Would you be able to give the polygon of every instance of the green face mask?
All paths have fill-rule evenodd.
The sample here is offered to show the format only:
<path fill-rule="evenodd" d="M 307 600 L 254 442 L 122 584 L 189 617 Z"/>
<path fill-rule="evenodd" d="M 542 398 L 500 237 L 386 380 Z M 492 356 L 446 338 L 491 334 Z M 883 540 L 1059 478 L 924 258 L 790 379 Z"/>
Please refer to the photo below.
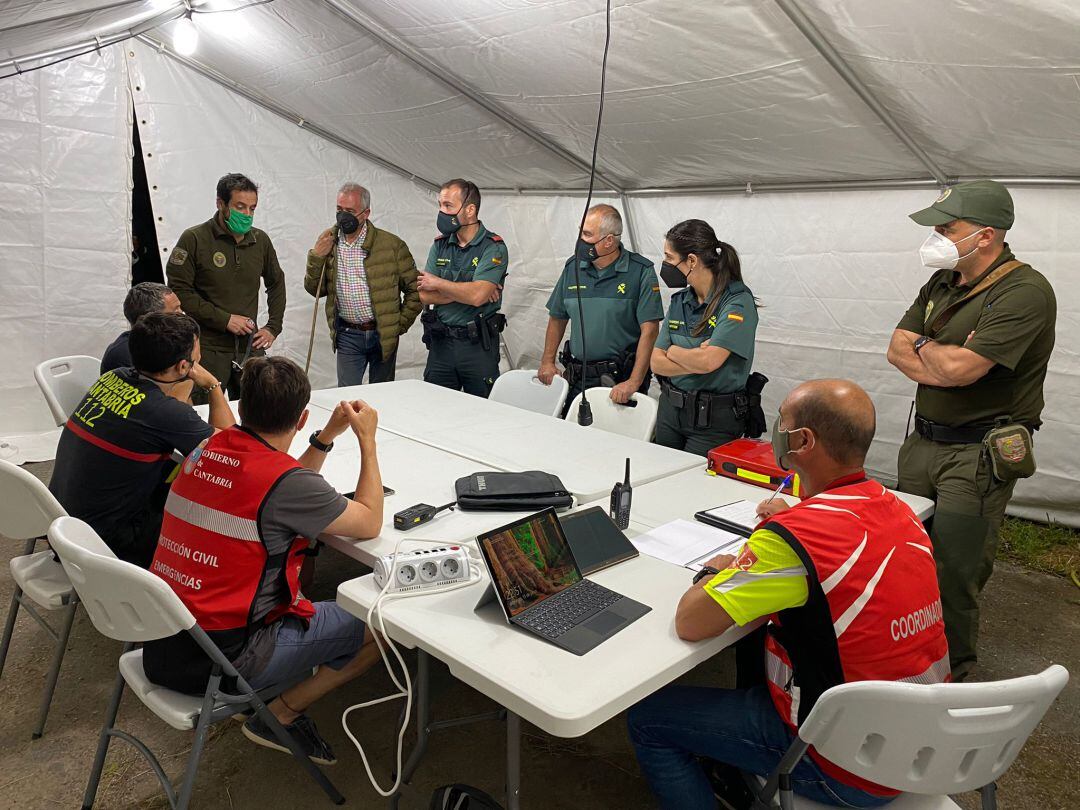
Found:
<path fill-rule="evenodd" d="M 230 208 L 226 223 L 230 231 L 241 236 L 247 233 L 251 230 L 253 219 L 253 215 L 245 214 Z"/>

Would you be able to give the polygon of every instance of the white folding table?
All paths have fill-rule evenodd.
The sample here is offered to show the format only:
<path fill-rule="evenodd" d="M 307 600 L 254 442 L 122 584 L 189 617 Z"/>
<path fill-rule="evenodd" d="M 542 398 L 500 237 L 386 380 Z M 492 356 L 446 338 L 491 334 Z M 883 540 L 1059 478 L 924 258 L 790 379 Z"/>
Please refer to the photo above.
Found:
<path fill-rule="evenodd" d="M 558 737 L 582 736 L 735 642 L 753 627 L 734 628 L 714 639 L 697 643 L 682 642 L 675 634 L 674 618 L 679 596 L 691 585 L 692 575 L 687 569 L 642 555 L 591 576 L 596 582 L 653 608 L 650 612 L 582 657 L 565 651 L 507 623 L 497 603 L 474 609 L 489 581 L 485 572 L 480 583 L 446 593 L 386 601 L 380 609 L 388 634 L 398 643 L 419 651 L 415 691 L 417 742 L 402 772 L 403 785 L 411 778 L 425 752 L 430 731 L 461 723 L 463 718 L 433 723 L 430 717 L 429 656 L 444 662 L 455 677 L 504 706 L 507 729 L 507 808 L 515 810 L 520 806 L 520 718 Z M 370 574 L 341 584 L 336 599 L 345 609 L 365 620 L 378 591 Z M 500 715 L 481 715 L 467 720 L 492 718 Z M 395 808 L 400 794 L 390 801 Z"/>
<path fill-rule="evenodd" d="M 312 392 L 312 402 L 330 409 L 343 399 L 363 399 L 378 410 L 380 428 L 478 462 L 481 467 L 506 471 L 542 470 L 559 476 L 570 492 L 581 502 L 595 500 L 609 493 L 614 482 L 623 478 L 625 459 L 631 458 L 631 483 L 636 486 L 685 470 L 704 466 L 704 460 L 699 456 L 630 438 L 473 396 L 417 380 L 400 381 Z"/>

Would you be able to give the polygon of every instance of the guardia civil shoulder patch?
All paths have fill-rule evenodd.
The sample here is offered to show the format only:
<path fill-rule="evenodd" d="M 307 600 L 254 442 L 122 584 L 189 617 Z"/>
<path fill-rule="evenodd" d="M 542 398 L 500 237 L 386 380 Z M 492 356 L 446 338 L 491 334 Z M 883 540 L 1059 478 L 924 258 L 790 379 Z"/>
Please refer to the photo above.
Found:
<path fill-rule="evenodd" d="M 227 260 L 224 254 L 220 251 L 214 253 L 212 257 L 213 264 L 218 268 L 224 268 L 226 264 Z"/>
<path fill-rule="evenodd" d="M 169 263 L 175 265 L 183 265 L 189 254 L 185 249 L 179 247 L 175 247 L 169 259 Z"/>

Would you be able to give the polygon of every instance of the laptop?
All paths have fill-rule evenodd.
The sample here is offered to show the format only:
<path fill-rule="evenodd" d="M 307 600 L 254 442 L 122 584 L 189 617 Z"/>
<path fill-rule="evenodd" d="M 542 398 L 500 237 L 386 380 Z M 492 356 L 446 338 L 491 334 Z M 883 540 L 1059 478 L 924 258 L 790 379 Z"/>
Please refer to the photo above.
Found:
<path fill-rule="evenodd" d="M 492 590 L 508 621 L 563 649 L 578 655 L 583 655 L 651 610 L 648 606 L 614 592 L 583 577 L 554 509 L 549 508 L 478 536 L 478 545 L 493 586 Z"/>
<path fill-rule="evenodd" d="M 561 515 L 559 521 L 581 572 L 585 577 L 618 563 L 637 557 L 639 552 L 612 520 L 602 506 L 595 506 L 583 510 Z"/>

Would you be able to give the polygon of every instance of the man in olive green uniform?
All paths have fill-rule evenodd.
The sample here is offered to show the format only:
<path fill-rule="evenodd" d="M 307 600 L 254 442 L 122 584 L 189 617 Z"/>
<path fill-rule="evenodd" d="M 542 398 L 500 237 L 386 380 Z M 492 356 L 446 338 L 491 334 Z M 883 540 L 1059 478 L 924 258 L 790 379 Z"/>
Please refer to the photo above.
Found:
<path fill-rule="evenodd" d="M 565 366 L 564 375 L 570 385 L 563 412 L 564 417 L 574 397 L 584 389 L 605 385 L 610 388 L 609 398 L 623 405 L 637 392 L 646 393 L 651 383 L 650 360 L 663 312 L 657 277 L 652 262 L 638 254 L 627 250 L 621 245 L 622 219 L 618 211 L 610 205 L 601 204 L 592 207 L 587 213 L 575 254 L 566 261 L 562 273 L 547 302 L 549 316 L 542 359 L 538 372 L 540 381 L 548 385 L 559 372 L 555 364 L 557 352 L 568 324 L 572 322 L 569 347 L 559 358 Z M 581 311 L 578 307 L 578 291 L 581 295 Z"/>
<path fill-rule="evenodd" d="M 486 398 L 499 374 L 499 336 L 505 326 L 505 317 L 500 312 L 503 286 L 508 266 L 508 253 L 501 237 L 486 229 L 478 217 L 481 195 L 475 184 L 460 178 L 444 183 L 438 195 L 439 207 L 437 226 L 440 232 L 429 252 L 424 272 L 420 273 L 417 282 L 421 301 L 427 308 L 421 317 L 429 353 L 424 373 L 424 381 Z"/>
<path fill-rule="evenodd" d="M 258 187 L 243 174 L 227 174 L 219 180 L 217 186 L 217 210 L 211 219 L 182 233 L 167 263 L 168 284 L 180 299 L 183 310 L 197 321 L 201 329 L 202 365 L 217 379 L 230 398 L 239 398 L 240 376 L 237 370 L 248 356 L 262 355 L 281 332 L 286 301 L 285 280 L 274 248 L 266 233 L 251 226 L 258 199 Z M 260 279 L 265 283 L 269 317 L 264 327 L 258 328 L 256 322 Z M 197 404 L 206 401 L 205 393 L 196 388 L 191 399 Z"/>
<path fill-rule="evenodd" d="M 983 438 L 995 425 L 1007 421 L 1038 430 L 1043 404 L 1043 384 L 1055 337 L 1056 299 L 1049 282 L 1030 266 L 1016 261 L 1004 237 L 1014 220 L 1012 198 L 1002 185 L 986 180 L 960 184 L 944 192 L 932 206 L 910 216 L 918 224 L 935 228 L 920 250 L 924 265 L 937 268 L 895 330 L 888 352 L 889 361 L 917 384 L 915 430 L 906 440 L 899 454 L 899 489 L 937 501 L 931 530 L 954 678 L 965 679 L 976 661 L 979 615 L 978 596 L 993 570 L 1000 526 L 1016 480 L 1002 481 L 995 477 Z"/>

